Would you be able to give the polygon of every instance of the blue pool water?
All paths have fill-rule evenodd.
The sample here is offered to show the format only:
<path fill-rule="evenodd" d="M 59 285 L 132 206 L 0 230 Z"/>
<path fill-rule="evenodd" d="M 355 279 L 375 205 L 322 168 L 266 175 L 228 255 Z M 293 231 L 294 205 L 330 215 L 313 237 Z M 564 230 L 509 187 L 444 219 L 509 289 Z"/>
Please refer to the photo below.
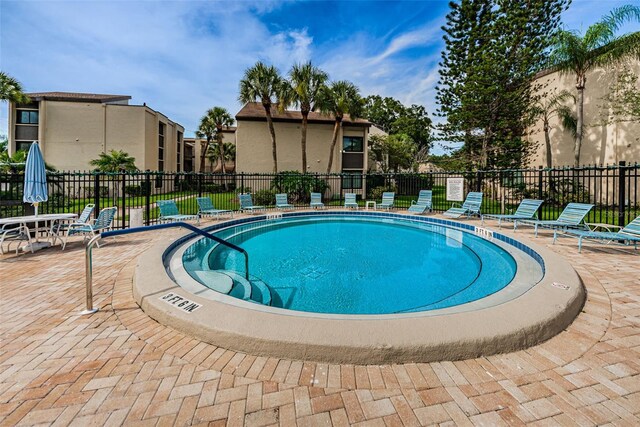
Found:
<path fill-rule="evenodd" d="M 233 289 L 228 293 L 236 297 L 287 309 L 321 313 L 354 314 L 383 314 L 422 311 L 453 306 L 480 299 L 505 287 L 515 276 L 516 263 L 509 253 L 498 246 L 474 235 L 452 228 L 397 219 L 324 215 L 304 218 L 291 218 L 240 225 L 221 230 L 214 234 L 244 248 L 250 256 L 251 282 L 243 284 L 244 260 L 242 255 L 214 242 L 200 239 L 183 253 L 183 264 L 192 277 L 207 286 L 206 280 L 194 273 L 203 270 L 216 270 L 233 278 Z"/>

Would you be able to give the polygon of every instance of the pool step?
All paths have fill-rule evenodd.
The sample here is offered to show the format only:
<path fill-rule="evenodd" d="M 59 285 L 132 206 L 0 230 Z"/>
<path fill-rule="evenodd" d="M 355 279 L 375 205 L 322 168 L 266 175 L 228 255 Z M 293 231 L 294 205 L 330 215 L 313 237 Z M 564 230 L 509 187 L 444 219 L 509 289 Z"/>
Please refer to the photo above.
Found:
<path fill-rule="evenodd" d="M 268 285 L 261 280 L 255 277 L 251 277 L 249 282 L 242 274 L 235 271 L 227 270 L 217 270 L 217 271 L 230 277 L 233 281 L 233 286 L 228 295 L 244 300 L 248 300 L 265 305 L 271 305 L 272 299 L 271 291 Z"/>

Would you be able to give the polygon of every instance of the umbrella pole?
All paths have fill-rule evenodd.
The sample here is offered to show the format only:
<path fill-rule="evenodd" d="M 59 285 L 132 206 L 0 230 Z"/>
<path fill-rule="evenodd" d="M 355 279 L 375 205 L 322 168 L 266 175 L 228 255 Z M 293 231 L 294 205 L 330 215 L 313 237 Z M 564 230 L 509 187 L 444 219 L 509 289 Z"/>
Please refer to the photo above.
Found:
<path fill-rule="evenodd" d="M 36 243 L 40 242 L 39 241 L 39 224 L 37 219 L 38 215 L 38 207 L 39 203 L 37 201 L 35 204 L 34 202 L 35 211 L 35 215 L 36 219 L 35 224 L 35 231 Z"/>

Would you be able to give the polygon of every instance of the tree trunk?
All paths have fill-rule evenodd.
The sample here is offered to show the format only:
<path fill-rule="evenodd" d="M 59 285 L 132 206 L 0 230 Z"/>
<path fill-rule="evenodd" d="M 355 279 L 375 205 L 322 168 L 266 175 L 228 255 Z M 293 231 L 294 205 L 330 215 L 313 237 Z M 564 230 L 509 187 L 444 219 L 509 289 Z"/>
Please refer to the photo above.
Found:
<path fill-rule="evenodd" d="M 583 128 L 584 118 L 583 114 L 584 102 L 584 92 L 586 80 L 585 76 L 578 75 L 577 80 L 576 87 L 578 92 L 577 109 L 577 125 L 574 148 L 574 167 L 580 167 L 580 154 L 582 142 L 583 134 Z"/>
<path fill-rule="evenodd" d="M 301 142 L 302 156 L 302 173 L 307 173 L 307 167 L 306 144 L 307 128 L 308 112 L 303 111 L 302 114 Z"/>
<path fill-rule="evenodd" d="M 334 152 L 336 144 L 340 126 L 341 120 L 342 122 L 342 117 L 340 117 L 336 116 L 335 121 L 332 142 L 330 148 L 330 150 L 327 168 L 327 174 L 331 173 L 331 171 L 333 160 Z"/>
<path fill-rule="evenodd" d="M 221 171 L 224 175 L 226 172 L 225 157 L 224 148 L 224 144 L 223 142 L 221 133 L 219 133 L 218 140 L 219 149 L 221 162 Z"/>
<path fill-rule="evenodd" d="M 277 174 L 278 170 L 277 162 L 276 137 L 271 115 L 270 106 L 263 104 L 265 110 L 269 131 L 271 136 L 272 146 L 273 168 L 273 172 Z"/>
<path fill-rule="evenodd" d="M 548 117 L 543 118 L 543 125 L 545 141 L 546 155 L 546 164 L 547 168 L 551 168 L 552 166 L 552 156 L 550 139 L 549 130 L 550 130 Z"/>
<path fill-rule="evenodd" d="M 206 170 L 205 169 L 206 153 L 210 144 L 210 140 L 211 140 L 209 136 L 207 136 L 206 140 L 206 144 L 202 145 L 201 143 L 201 149 L 202 147 L 201 153 L 200 164 L 200 168 L 199 172 L 202 173 Z"/>

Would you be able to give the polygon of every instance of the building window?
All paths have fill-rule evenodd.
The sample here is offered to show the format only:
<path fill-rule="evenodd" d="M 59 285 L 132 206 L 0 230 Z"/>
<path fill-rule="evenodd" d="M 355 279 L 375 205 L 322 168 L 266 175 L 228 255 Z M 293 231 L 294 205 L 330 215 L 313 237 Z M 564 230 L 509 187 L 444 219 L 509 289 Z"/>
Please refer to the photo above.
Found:
<path fill-rule="evenodd" d="M 362 170 L 342 170 L 342 189 L 363 189 L 363 179 Z"/>
<path fill-rule="evenodd" d="M 176 165 L 176 169 L 179 173 L 182 169 L 182 142 L 183 136 L 182 132 L 178 131 L 177 134 L 177 148 Z"/>
<path fill-rule="evenodd" d="M 17 114 L 16 121 L 17 124 L 38 124 L 39 116 L 39 112 L 36 110 L 17 110 Z"/>
<path fill-rule="evenodd" d="M 28 151 L 33 141 L 16 141 L 16 151 L 21 151 L 19 150 Z"/>
<path fill-rule="evenodd" d="M 166 125 L 163 123 L 159 123 L 158 135 L 158 171 L 164 171 L 164 159 L 165 137 Z"/>
<path fill-rule="evenodd" d="M 363 137 L 355 137 L 345 136 L 343 139 L 343 152 L 363 152 Z"/>

